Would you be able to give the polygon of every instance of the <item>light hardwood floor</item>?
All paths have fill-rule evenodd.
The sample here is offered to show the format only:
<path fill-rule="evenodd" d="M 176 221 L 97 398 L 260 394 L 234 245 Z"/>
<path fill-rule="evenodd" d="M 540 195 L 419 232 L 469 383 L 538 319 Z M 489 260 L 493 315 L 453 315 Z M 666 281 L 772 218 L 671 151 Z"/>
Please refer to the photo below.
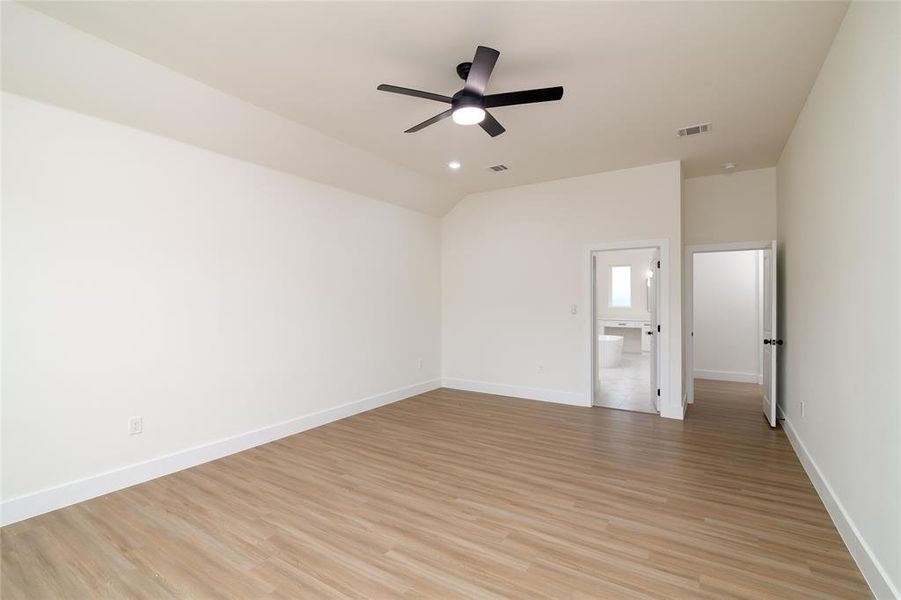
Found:
<path fill-rule="evenodd" d="M 487 597 L 606 598 L 867 598 L 866 586 L 781 430 L 770 430 L 761 414 L 756 386 L 697 381 L 697 400 L 683 423 L 652 415 L 597 408 L 580 408 L 449 390 L 435 391 L 185 471 L 2 529 L 2 598 L 298 598 Z"/>

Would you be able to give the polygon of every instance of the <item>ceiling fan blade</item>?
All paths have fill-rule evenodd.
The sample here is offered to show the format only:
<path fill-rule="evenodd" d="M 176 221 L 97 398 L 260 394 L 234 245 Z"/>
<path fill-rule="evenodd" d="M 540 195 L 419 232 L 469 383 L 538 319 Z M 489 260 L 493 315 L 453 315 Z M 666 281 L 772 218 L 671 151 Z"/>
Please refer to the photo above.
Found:
<path fill-rule="evenodd" d="M 452 99 L 451 97 L 424 91 L 385 84 L 382 84 L 377 87 L 378 90 L 399 94 L 427 99 L 450 104 Z"/>
<path fill-rule="evenodd" d="M 483 130 L 488 133 L 491 137 L 495 137 L 505 132 L 505 128 L 489 113 L 486 112 L 484 120 L 480 124 Z"/>
<path fill-rule="evenodd" d="M 478 46 L 474 57 L 463 89 L 470 94 L 479 96 L 483 95 L 490 76 L 497 61 L 500 53 L 496 50 L 488 47 Z"/>
<path fill-rule="evenodd" d="M 449 117 L 452 113 L 454 109 L 449 109 L 408 129 L 403 133 L 413 133 Z"/>
<path fill-rule="evenodd" d="M 554 87 L 512 92 L 503 93 L 488 95 L 484 97 L 484 104 L 488 108 L 560 100 L 563 95 L 563 87 Z"/>

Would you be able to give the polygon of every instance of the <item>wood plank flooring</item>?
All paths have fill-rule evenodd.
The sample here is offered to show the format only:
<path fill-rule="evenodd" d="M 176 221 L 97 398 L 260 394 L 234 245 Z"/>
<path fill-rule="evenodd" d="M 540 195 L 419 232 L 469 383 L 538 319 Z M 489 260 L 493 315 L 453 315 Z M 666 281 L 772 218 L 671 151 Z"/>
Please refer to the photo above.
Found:
<path fill-rule="evenodd" d="M 3 528 L 1 598 L 333 598 L 868 598 L 869 591 L 781 430 L 770 430 L 761 413 L 757 386 L 697 381 L 697 399 L 684 422 L 618 410 L 572 407 L 443 389 L 397 403 L 182 472 Z"/>

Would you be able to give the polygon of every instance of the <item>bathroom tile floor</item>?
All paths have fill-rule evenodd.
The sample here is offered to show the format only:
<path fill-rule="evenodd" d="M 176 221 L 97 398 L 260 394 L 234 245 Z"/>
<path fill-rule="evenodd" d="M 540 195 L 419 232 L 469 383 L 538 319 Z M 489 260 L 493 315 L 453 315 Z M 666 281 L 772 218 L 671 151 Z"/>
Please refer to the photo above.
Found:
<path fill-rule="evenodd" d="M 595 405 L 617 409 L 653 413 L 657 412 L 650 390 L 650 355 L 646 353 L 623 353 L 620 367 L 600 369 L 599 380 L 596 384 Z"/>

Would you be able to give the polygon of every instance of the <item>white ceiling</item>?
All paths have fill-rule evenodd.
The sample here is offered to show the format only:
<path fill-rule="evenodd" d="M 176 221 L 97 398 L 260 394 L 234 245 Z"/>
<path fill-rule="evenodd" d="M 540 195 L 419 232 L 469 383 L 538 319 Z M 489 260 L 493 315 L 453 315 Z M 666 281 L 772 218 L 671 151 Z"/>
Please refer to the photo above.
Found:
<path fill-rule="evenodd" d="M 468 2 L 38 2 L 28 6 L 230 94 L 445 183 L 465 193 L 678 159 L 688 177 L 722 172 L 722 162 L 736 161 L 740 170 L 775 165 L 848 5 L 835 2 L 679 2 L 668 3 Z M 462 87 L 454 65 L 471 58 L 478 43 L 499 49 L 502 54 L 489 84 L 488 93 L 560 85 L 567 90 L 561 102 L 493 109 L 508 132 L 493 140 L 477 127 L 461 127 L 448 120 L 411 135 L 403 130 L 443 110 L 442 104 L 375 91 L 379 82 L 450 94 Z M 677 127 L 711 121 L 713 132 L 693 138 L 676 138 Z M 461 160 L 464 168 L 453 173 L 445 165 L 451 159 Z M 505 163 L 511 170 L 493 174 L 487 166 Z"/>

